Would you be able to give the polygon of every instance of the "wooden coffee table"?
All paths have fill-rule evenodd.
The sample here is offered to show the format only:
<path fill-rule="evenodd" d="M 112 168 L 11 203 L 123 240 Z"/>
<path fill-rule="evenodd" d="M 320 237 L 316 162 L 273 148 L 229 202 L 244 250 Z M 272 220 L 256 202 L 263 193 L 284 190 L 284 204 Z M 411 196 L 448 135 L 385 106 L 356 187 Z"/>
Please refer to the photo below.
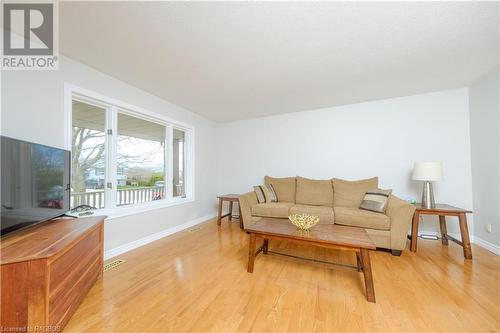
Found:
<path fill-rule="evenodd" d="M 377 248 L 369 237 L 364 229 L 360 228 L 328 224 L 319 224 L 315 226 L 308 231 L 299 231 L 288 219 L 267 218 L 263 218 L 255 223 L 246 227 L 245 230 L 250 235 L 249 242 L 248 272 L 253 273 L 255 257 L 261 252 L 267 255 L 269 239 L 274 239 L 294 241 L 318 246 L 327 248 L 351 251 L 356 254 L 357 262 L 357 270 L 363 272 L 364 276 L 367 300 L 370 302 L 375 302 L 375 295 L 369 251 Z M 265 240 L 256 252 L 256 236 L 262 237 Z"/>

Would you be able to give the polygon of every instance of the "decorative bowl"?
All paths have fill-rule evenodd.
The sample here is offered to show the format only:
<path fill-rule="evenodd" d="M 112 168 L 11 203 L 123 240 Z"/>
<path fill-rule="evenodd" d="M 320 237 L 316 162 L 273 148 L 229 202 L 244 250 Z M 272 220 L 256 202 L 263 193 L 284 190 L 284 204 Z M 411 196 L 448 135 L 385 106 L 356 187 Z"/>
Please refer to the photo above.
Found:
<path fill-rule="evenodd" d="M 300 230 L 308 230 L 318 223 L 319 221 L 319 216 L 314 215 L 302 214 L 293 214 L 289 216 L 289 219 L 293 225 L 294 225 Z"/>

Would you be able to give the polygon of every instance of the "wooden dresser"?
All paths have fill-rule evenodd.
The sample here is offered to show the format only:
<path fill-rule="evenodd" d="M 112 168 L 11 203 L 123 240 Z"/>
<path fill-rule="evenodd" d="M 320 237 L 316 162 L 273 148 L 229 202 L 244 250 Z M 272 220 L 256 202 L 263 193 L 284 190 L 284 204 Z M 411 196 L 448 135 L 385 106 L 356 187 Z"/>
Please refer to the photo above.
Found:
<path fill-rule="evenodd" d="M 4 332 L 7 328 L 27 331 L 61 331 L 96 280 L 101 277 L 103 268 L 103 258 L 104 216 L 73 219 L 67 218 L 55 219 L 1 238 L 1 327 Z"/>

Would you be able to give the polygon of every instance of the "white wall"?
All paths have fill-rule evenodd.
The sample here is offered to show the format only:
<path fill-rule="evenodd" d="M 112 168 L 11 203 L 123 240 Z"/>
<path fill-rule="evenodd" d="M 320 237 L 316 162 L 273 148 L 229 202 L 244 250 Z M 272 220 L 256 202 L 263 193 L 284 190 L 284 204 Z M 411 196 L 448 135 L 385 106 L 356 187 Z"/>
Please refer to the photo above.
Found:
<path fill-rule="evenodd" d="M 216 194 L 228 192 L 244 192 L 261 183 L 264 175 L 283 176 L 301 176 L 324 179 L 334 177 L 357 179 L 379 175 L 381 187 L 394 189 L 395 193 L 405 199 L 420 199 L 421 184 L 411 181 L 410 175 L 413 162 L 420 160 L 443 160 L 445 180 L 435 184 L 435 191 L 438 201 L 472 209 L 471 156 L 469 122 L 469 104 L 467 88 L 425 94 L 221 124 L 217 124 L 75 61 L 62 57 L 59 71 L 2 71 L 2 135 L 64 148 L 64 122 L 63 111 L 64 81 L 178 120 L 193 125 L 196 131 L 196 167 L 195 202 L 106 221 L 106 249 L 111 249 L 194 219 L 213 214 Z M 491 96 L 491 84 L 479 80 L 471 89 L 472 154 L 477 162 L 492 157 L 487 146 L 491 140 L 482 134 L 498 135 L 498 127 L 486 132 L 482 130 L 493 123 L 492 109 L 488 106 L 488 116 L 483 115 L 485 96 Z M 493 226 L 494 234 L 484 234 L 484 221 L 495 215 L 498 223 L 498 205 L 485 201 L 481 183 L 479 163 L 475 163 L 475 211 L 480 224 L 472 230 L 487 241 L 497 242 L 499 226 Z M 425 223 L 421 230 L 437 231 L 437 222 Z M 454 223 L 449 223 L 450 232 L 459 232 Z M 492 212 L 491 207 L 496 207 L 496 215 Z"/>
<path fill-rule="evenodd" d="M 110 220 L 105 223 L 105 248 L 110 249 L 194 219 L 215 213 L 215 178 L 208 175 L 216 175 L 216 166 L 214 159 L 216 142 L 214 123 L 152 95 L 70 59 L 61 56 L 59 71 L 2 71 L 2 135 L 58 147 L 64 148 L 64 81 L 78 86 L 169 117 L 195 127 L 195 202 Z"/>
<path fill-rule="evenodd" d="M 500 167 L 500 138 L 499 69 L 496 69 L 473 83 L 470 87 L 470 116 L 473 196 L 475 222 L 473 235 L 500 247 Z M 491 234 L 485 229 L 489 223 L 492 227 Z"/>
<path fill-rule="evenodd" d="M 227 123 L 218 125 L 218 193 L 251 191 L 252 185 L 262 184 L 264 175 L 281 177 L 298 175 L 312 178 L 325 179 L 333 177 L 355 179 L 379 176 L 381 188 L 392 188 L 395 194 L 405 199 L 420 199 L 422 184 L 410 180 L 413 161 L 434 160 L 442 161 L 444 166 L 444 180 L 435 184 L 435 194 L 438 202 L 443 202 L 472 210 L 471 160 L 470 155 L 468 88 L 463 88 L 432 93 L 282 115 Z M 421 230 L 438 231 L 436 220 L 432 217 L 433 223 L 426 222 Z M 459 232 L 456 223 L 448 223 L 450 233 Z M 470 216 L 469 225 L 473 222 Z"/>

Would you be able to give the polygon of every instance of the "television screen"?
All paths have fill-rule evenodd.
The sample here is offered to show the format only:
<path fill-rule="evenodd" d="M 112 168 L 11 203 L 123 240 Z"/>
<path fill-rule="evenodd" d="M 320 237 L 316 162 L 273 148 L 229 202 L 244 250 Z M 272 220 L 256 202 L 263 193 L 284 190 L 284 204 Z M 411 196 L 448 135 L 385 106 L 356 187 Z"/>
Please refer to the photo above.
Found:
<path fill-rule="evenodd" d="M 1 230 L 0 234 L 4 235 L 11 232 L 61 215 L 69 210 L 70 200 L 70 152 L 65 150 L 5 137 L 1 137 Z"/>

